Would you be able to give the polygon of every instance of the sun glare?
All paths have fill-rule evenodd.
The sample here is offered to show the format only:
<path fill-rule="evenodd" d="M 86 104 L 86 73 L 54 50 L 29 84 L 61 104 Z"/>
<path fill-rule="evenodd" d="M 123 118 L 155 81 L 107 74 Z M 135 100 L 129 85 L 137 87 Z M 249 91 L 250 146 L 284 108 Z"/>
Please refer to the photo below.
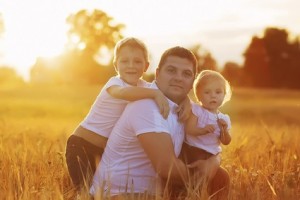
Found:
<path fill-rule="evenodd" d="M 7 9 L 3 11 L 3 16 L 5 28 L 3 39 L 3 55 L 5 62 L 16 68 L 19 73 L 27 78 L 28 78 L 28 70 L 35 62 L 37 57 L 52 57 L 61 53 L 66 42 L 66 29 L 67 27 L 63 19 L 67 16 L 62 16 L 51 12 L 47 12 L 42 9 L 34 9 L 34 5 L 27 5 L 28 9 L 21 10 L 17 15 L 15 9 L 14 11 Z"/>

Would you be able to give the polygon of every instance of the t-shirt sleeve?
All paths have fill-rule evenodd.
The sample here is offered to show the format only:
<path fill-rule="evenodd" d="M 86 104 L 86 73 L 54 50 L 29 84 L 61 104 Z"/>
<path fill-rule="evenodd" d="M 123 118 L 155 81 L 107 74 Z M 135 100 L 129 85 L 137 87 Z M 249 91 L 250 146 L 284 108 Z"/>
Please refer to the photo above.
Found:
<path fill-rule="evenodd" d="M 106 84 L 104 85 L 103 90 L 105 90 L 114 85 L 123 86 L 125 86 L 123 81 L 119 78 L 115 76 L 115 77 L 110 78 Z"/>
<path fill-rule="evenodd" d="M 141 78 L 138 82 L 137 86 L 141 87 L 150 88 L 152 85 L 153 84 L 142 79 Z"/>
<path fill-rule="evenodd" d="M 198 117 L 202 115 L 203 113 L 203 111 L 200 105 L 193 102 L 192 105 L 192 111 L 194 115 Z"/>
<path fill-rule="evenodd" d="M 138 135 L 145 133 L 152 132 L 157 132 L 157 133 L 161 132 L 170 133 L 168 123 L 168 121 L 162 117 L 157 106 L 153 100 L 145 99 L 131 103 L 127 106 L 130 106 L 130 112 L 132 113 L 136 113 L 131 115 L 129 120 L 132 120 L 131 127 L 135 134 Z"/>

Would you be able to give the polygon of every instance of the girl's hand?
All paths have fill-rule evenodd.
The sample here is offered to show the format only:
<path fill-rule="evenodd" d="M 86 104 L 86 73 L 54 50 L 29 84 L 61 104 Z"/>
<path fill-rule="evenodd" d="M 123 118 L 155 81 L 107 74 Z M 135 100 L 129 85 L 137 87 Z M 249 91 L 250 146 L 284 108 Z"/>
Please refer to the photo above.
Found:
<path fill-rule="evenodd" d="M 227 145 L 231 142 L 231 137 L 227 129 L 228 129 L 228 124 L 224 121 L 226 120 L 221 119 L 217 119 L 219 120 L 217 121 L 220 129 L 220 140 L 222 144 Z"/>
<path fill-rule="evenodd" d="M 218 119 L 217 122 L 221 130 L 227 130 L 228 126 L 225 120 L 223 119 Z"/>
<path fill-rule="evenodd" d="M 208 134 L 209 133 L 213 133 L 215 130 L 215 126 L 210 124 L 208 125 L 207 125 L 203 128 L 205 133 Z"/>
<path fill-rule="evenodd" d="M 154 100 L 159 108 L 161 115 L 165 118 L 163 119 L 167 119 L 168 116 L 170 111 L 169 103 L 167 99 L 164 95 L 160 90 L 157 90 L 155 93 Z"/>

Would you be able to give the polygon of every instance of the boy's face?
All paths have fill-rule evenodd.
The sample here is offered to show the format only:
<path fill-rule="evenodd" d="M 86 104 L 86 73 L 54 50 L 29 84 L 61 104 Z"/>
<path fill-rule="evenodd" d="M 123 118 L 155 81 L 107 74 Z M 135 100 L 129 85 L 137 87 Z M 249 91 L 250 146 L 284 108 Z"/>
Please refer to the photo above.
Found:
<path fill-rule="evenodd" d="M 160 68 L 156 70 L 156 77 L 157 85 L 162 92 L 171 100 L 176 103 L 180 103 L 187 95 L 191 89 L 193 85 L 194 77 L 195 75 L 193 71 L 193 64 L 190 60 L 176 56 L 169 56 L 166 60 L 164 64 Z"/>
<path fill-rule="evenodd" d="M 128 46 L 125 46 L 120 49 L 119 55 L 114 65 L 122 80 L 131 85 L 137 85 L 138 80 L 140 79 L 143 74 L 147 69 L 149 65 L 149 63 L 145 60 L 143 52 L 141 49 Z"/>

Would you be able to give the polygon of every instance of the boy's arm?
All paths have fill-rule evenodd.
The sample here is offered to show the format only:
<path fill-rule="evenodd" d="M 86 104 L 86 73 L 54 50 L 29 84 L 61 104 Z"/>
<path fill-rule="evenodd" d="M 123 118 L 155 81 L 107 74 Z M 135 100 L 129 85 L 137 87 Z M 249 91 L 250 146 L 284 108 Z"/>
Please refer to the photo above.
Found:
<path fill-rule="evenodd" d="M 197 125 L 198 118 L 191 112 L 190 116 L 186 122 L 185 125 L 185 133 L 191 135 L 195 136 L 204 135 L 214 131 L 215 129 L 213 125 L 208 125 L 203 128 L 199 128 Z"/>
<path fill-rule="evenodd" d="M 110 87 L 107 90 L 108 93 L 115 98 L 130 101 L 134 101 L 149 98 L 153 99 L 155 101 L 159 108 L 160 112 L 164 118 L 167 118 L 170 110 L 168 101 L 167 99 L 159 89 L 155 89 L 140 87 L 132 86 L 134 87 L 125 87 L 114 85 Z"/>
<path fill-rule="evenodd" d="M 178 118 L 180 122 L 184 123 L 189 117 L 191 112 L 192 107 L 191 102 L 191 101 L 188 96 L 178 105 L 178 106 L 176 110 L 176 111 L 178 114 L 179 118 Z"/>

